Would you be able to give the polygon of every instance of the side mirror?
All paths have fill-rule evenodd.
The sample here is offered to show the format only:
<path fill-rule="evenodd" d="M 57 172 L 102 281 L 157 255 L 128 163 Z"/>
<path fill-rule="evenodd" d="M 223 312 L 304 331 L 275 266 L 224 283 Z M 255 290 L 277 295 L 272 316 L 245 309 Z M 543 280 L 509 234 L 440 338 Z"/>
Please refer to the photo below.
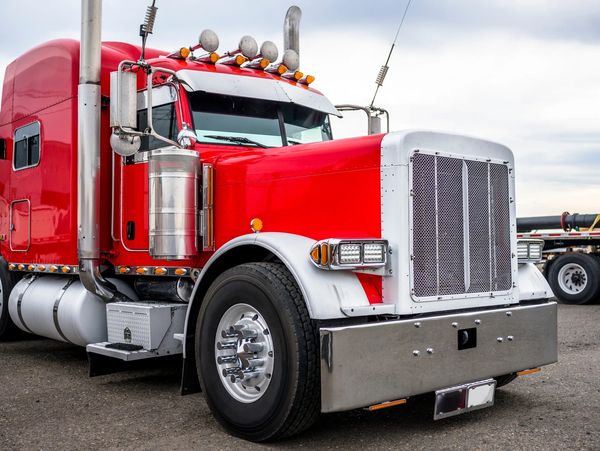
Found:
<path fill-rule="evenodd" d="M 183 148 L 186 149 L 193 146 L 197 141 L 197 136 L 195 132 L 191 129 L 190 129 L 186 123 L 182 123 L 182 128 L 178 134 L 177 139 L 178 144 Z"/>
<path fill-rule="evenodd" d="M 110 127 L 137 129 L 137 74 L 132 72 L 115 71 L 110 73 Z"/>

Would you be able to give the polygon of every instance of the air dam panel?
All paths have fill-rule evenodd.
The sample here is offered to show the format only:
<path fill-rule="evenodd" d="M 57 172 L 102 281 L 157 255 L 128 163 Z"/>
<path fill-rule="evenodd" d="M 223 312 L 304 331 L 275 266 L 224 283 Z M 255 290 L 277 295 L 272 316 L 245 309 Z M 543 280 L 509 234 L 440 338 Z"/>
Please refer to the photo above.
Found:
<path fill-rule="evenodd" d="M 27 277 L 19 281 L 11 292 L 9 300 L 9 312 L 12 320 L 23 331 L 49 338 L 82 346 L 107 340 L 106 312 L 106 304 L 101 299 L 85 289 L 78 278 L 46 275 L 48 276 Z M 132 299 L 137 299 L 135 292 L 124 282 L 114 279 L 109 280 L 123 293 Z"/>

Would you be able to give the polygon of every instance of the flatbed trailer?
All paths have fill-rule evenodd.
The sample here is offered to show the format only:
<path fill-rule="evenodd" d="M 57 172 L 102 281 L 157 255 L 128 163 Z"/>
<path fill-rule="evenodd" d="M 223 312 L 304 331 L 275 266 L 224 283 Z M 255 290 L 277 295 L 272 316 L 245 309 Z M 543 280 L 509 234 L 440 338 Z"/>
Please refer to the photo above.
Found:
<path fill-rule="evenodd" d="M 585 304 L 597 302 L 600 298 L 600 230 L 594 230 L 598 223 L 599 215 L 595 214 L 582 215 L 565 213 L 557 217 L 518 218 L 518 239 L 544 241 L 542 260 L 539 264 L 555 295 L 560 301 L 570 304 Z M 523 229 L 531 226 L 550 227 L 560 226 L 564 230 L 535 230 L 523 232 Z M 580 227 L 587 230 L 579 230 Z"/>

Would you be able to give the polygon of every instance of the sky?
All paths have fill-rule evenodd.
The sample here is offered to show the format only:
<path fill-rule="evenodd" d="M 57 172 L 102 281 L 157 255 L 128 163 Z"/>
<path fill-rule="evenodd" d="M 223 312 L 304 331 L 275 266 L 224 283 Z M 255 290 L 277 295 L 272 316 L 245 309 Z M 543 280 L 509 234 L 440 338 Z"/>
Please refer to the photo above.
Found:
<path fill-rule="evenodd" d="M 507 145 L 516 154 L 517 214 L 521 216 L 600 212 L 600 2 L 596 0 L 412 0 L 390 63 L 390 69 L 375 103 L 391 113 L 391 130 L 420 129 L 443 131 L 480 137 Z M 270 39 L 283 48 L 282 23 L 288 6 L 295 3 L 303 9 L 300 38 L 301 70 L 317 77 L 313 86 L 327 95 L 334 104 L 349 103 L 368 105 L 373 95 L 376 75 L 386 58 L 407 1 L 403 0 L 297 0 L 293 3 L 276 0 L 229 0 L 220 4 L 198 0 L 157 0 L 158 16 L 148 46 L 169 50 L 197 43 L 198 34 L 207 27 L 216 31 L 220 38 L 220 51 L 234 49 L 241 35 L 250 34 L 260 42 Z M 0 81 L 7 63 L 42 41 L 64 37 L 79 39 L 80 7 L 79 0 L 22 0 L 0 2 Z M 150 0 L 103 0 L 103 39 L 139 43 L 138 29 Z M 361 113 L 346 113 L 344 119 L 334 121 L 335 137 L 355 136 L 366 132 L 366 122 Z"/>

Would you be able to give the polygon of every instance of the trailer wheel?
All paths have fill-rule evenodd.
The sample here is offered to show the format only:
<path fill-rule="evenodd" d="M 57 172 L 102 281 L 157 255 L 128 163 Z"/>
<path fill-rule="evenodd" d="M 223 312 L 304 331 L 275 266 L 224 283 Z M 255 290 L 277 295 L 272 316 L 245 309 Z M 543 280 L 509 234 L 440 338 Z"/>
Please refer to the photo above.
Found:
<path fill-rule="evenodd" d="M 14 285 L 12 276 L 8 270 L 7 264 L 4 258 L 0 257 L 0 340 L 11 337 L 17 330 L 17 329 L 10 317 L 8 307 L 8 302 L 10 293 Z"/>
<path fill-rule="evenodd" d="M 220 423 L 233 434 L 252 441 L 274 440 L 298 433 L 312 425 L 320 413 L 320 385 L 317 329 L 310 318 L 304 301 L 295 280 L 283 265 L 274 263 L 249 263 L 234 267 L 220 275 L 209 288 L 200 310 L 195 337 L 196 364 L 201 387 L 211 411 Z"/>
<path fill-rule="evenodd" d="M 556 297 L 565 304 L 575 304 L 580 305 L 589 303 L 597 299 L 600 294 L 600 263 L 593 255 L 573 253 L 561 256 L 553 261 L 548 272 L 548 281 Z"/>

